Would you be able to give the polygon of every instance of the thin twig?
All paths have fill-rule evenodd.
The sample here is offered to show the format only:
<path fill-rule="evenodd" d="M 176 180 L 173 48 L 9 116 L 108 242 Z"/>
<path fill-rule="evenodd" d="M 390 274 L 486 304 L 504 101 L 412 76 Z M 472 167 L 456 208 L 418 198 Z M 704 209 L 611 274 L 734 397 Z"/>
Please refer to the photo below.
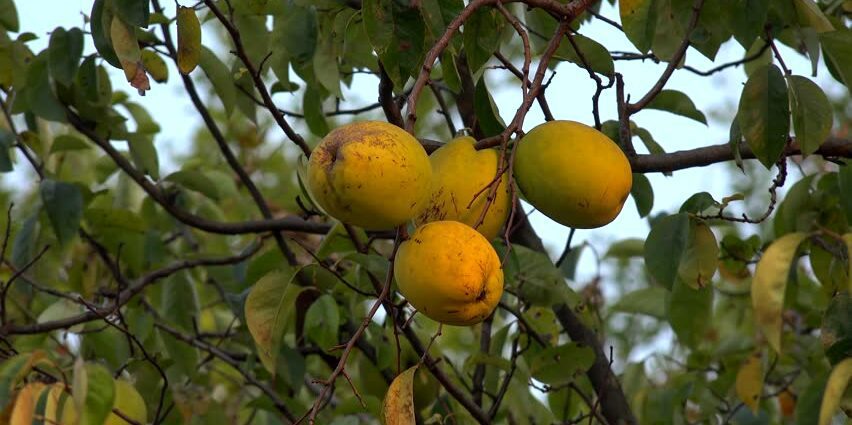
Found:
<path fill-rule="evenodd" d="M 682 60 L 690 44 L 690 38 L 698 23 L 700 12 L 705 0 L 695 0 L 693 6 L 693 12 L 689 23 L 686 30 L 684 38 L 680 45 L 673 55 L 666 68 L 652 88 L 637 102 L 627 104 L 627 110 L 629 114 L 633 114 L 641 110 L 645 107 L 660 93 L 671 76 Z"/>

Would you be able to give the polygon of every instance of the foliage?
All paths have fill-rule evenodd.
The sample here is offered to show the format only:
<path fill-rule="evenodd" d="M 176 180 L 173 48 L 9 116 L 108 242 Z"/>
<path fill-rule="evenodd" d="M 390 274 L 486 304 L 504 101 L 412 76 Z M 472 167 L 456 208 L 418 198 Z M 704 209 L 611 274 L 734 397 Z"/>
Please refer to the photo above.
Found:
<path fill-rule="evenodd" d="M 800 424 L 842 422 L 852 414 L 852 263 L 852 180 L 849 97 L 833 101 L 813 77 L 792 74 L 783 55 L 801 54 L 847 89 L 852 86 L 852 2 L 845 0 L 618 0 L 616 20 L 600 15 L 601 2 L 458 0 L 208 0 L 165 10 L 160 0 L 94 0 L 83 27 L 54 28 L 43 51 L 32 50 L 35 34 L 23 32 L 14 0 L 0 0 L 0 173 L 14 172 L 24 183 L 0 192 L 4 211 L 0 271 L 0 422 L 38 420 L 74 422 L 97 424 L 116 418 L 117 383 L 130 382 L 146 401 L 147 423 L 453 423 Z M 382 119 L 407 130 L 431 151 L 464 127 L 477 139 L 476 148 L 499 148 L 502 171 L 512 180 L 512 156 L 524 132 L 526 112 L 536 103 L 550 120 L 548 80 L 557 66 L 582 68 L 596 89 L 590 103 L 595 127 L 618 143 L 631 162 L 637 211 L 652 227 L 646 238 L 617 240 L 601 251 L 570 241 L 554 264 L 515 200 L 504 234 L 492 241 L 502 259 L 506 290 L 494 315 L 477 326 L 441 326 L 408 307 L 393 282 L 392 261 L 405 229 L 367 232 L 323 216 L 304 189 L 306 155 L 332 129 L 357 119 Z M 714 117 L 698 109 L 688 93 L 664 87 L 674 72 L 708 76 L 741 65 L 748 75 L 724 88 L 741 93 L 727 143 L 670 154 L 630 117 L 650 108 L 706 124 Z M 719 200 L 704 191 L 687 198 L 679 211 L 653 215 L 654 191 L 646 175 L 731 161 L 750 177 L 740 192 Z M 202 124 L 184 157 L 171 158 L 153 143 L 169 131 L 137 98 L 178 80 Z M 635 59 L 662 63 L 659 79 L 643 96 L 624 96 L 632 78 L 620 66 Z M 596 20 L 625 36 L 636 49 L 618 53 L 583 32 Z M 519 105 L 496 105 L 485 75 L 507 76 L 522 95 Z M 362 108 L 342 96 L 361 74 L 375 82 L 377 102 Z M 592 253 L 606 271 L 589 282 L 575 282 L 578 257 Z M 724 64 L 715 58 L 724 42 L 745 48 L 744 59 Z M 742 207 L 743 200 L 764 199 L 769 188 L 769 208 Z M 600 122 L 601 107 L 617 109 L 619 121 Z M 599 105 L 604 90 L 616 90 L 618 105 Z M 689 59 L 702 55 L 715 67 L 697 70 Z M 649 154 L 637 154 L 632 138 L 637 135 Z M 637 362 L 637 350 L 653 353 Z M 616 288 L 603 300 L 602 287 Z M 289 98 L 298 112 L 283 108 Z"/>

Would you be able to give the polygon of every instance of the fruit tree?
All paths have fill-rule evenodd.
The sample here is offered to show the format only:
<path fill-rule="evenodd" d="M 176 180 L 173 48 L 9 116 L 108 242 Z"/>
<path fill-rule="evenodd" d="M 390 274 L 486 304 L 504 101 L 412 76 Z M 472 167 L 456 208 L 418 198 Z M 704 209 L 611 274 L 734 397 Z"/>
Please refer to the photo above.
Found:
<path fill-rule="evenodd" d="M 852 0 L 94 0 L 90 1 L 0 0 L 0 384 L 0 424 L 608 424 L 842 424 L 852 416 L 852 134 Z"/>

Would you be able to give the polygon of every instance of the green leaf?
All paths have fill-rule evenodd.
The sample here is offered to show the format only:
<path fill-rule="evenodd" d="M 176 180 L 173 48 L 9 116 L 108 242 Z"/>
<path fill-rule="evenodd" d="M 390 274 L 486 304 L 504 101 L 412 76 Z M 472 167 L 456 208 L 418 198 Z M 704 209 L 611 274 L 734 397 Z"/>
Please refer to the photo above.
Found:
<path fill-rule="evenodd" d="M 274 16 L 273 37 L 283 42 L 283 46 L 291 60 L 298 64 L 306 64 L 313 58 L 317 43 L 317 17 L 316 10 L 312 7 L 305 7 L 295 4 L 288 4 L 286 13 Z M 362 10 L 366 10 L 367 4 L 365 0 Z"/>
<path fill-rule="evenodd" d="M 260 15 L 260 16 L 239 13 L 234 15 L 234 23 L 240 35 L 247 56 L 261 74 L 265 74 L 265 70 L 267 70 L 268 60 L 267 56 L 270 52 L 270 43 L 271 39 L 269 31 L 266 24 L 266 16 Z M 264 68 L 259 70 L 259 66 L 264 61 Z"/>
<path fill-rule="evenodd" d="M 808 236 L 803 233 L 790 233 L 779 238 L 767 248 L 757 265 L 753 278 L 751 290 L 752 303 L 757 324 L 775 351 L 780 353 L 781 344 L 782 314 L 786 287 L 791 267 L 800 243 Z"/>
<path fill-rule="evenodd" d="M 90 145 L 80 138 L 69 134 L 61 135 L 55 137 L 51 146 L 50 153 L 69 151 L 83 150 L 90 149 Z"/>
<path fill-rule="evenodd" d="M 320 37 L 317 49 L 313 58 L 313 68 L 318 82 L 334 96 L 340 98 L 342 94 L 340 87 L 340 76 L 337 59 L 337 54 L 331 35 Z"/>
<path fill-rule="evenodd" d="M 675 279 L 669 299 L 667 312 L 670 325 L 681 343 L 691 348 L 696 348 L 704 338 L 705 332 L 711 323 L 712 315 L 713 288 L 709 285 L 699 289 L 694 289 L 680 279 Z"/>
<path fill-rule="evenodd" d="M 211 50 L 202 45 L 199 61 L 199 65 L 210 81 L 224 108 L 228 117 L 232 113 L 235 105 L 236 89 L 231 75 L 228 68 Z"/>
<path fill-rule="evenodd" d="M 826 348 L 827 355 L 835 350 L 835 346 L 839 346 L 840 351 L 852 350 L 852 346 L 848 345 L 852 340 L 852 295 L 847 292 L 840 292 L 834 296 L 825 312 L 821 329 L 821 338 Z M 839 359 L 847 357 L 845 355 Z"/>
<path fill-rule="evenodd" d="M 743 166 L 743 162 L 740 150 L 742 144 L 743 136 L 739 126 L 738 117 L 735 116 L 731 123 L 729 131 L 729 138 L 728 145 L 733 153 L 735 164 L 740 170 L 744 170 Z"/>
<path fill-rule="evenodd" d="M 575 34 L 571 36 L 577 48 L 568 40 L 564 40 L 554 54 L 555 58 L 567 61 L 574 63 L 583 68 L 587 65 L 593 71 L 606 76 L 612 76 L 614 72 L 614 66 L 612 58 L 608 50 L 601 44 L 589 38 L 579 34 Z M 579 54 L 576 50 L 579 49 Z M 582 52 L 582 59 L 580 54 Z"/>
<path fill-rule="evenodd" d="M 549 306 L 566 302 L 565 291 L 570 291 L 560 271 L 553 264 L 547 255 L 519 245 L 513 245 L 510 258 L 504 266 L 505 285 L 517 292 L 522 299 L 535 305 Z"/>
<path fill-rule="evenodd" d="M 139 170 L 157 180 L 159 179 L 159 165 L 157 153 L 152 137 L 138 133 L 134 133 L 128 136 L 128 144 L 130 153 L 134 163 Z"/>
<path fill-rule="evenodd" d="M 26 89 L 27 103 L 33 113 L 44 119 L 51 121 L 66 122 L 65 110 L 64 106 L 59 102 L 50 82 L 48 66 L 48 51 L 39 54 L 31 63 L 27 71 L 27 85 Z"/>
<path fill-rule="evenodd" d="M 78 28 L 74 27 L 67 31 L 61 27 L 57 27 L 51 34 L 49 42 L 48 53 L 48 64 L 50 76 L 56 81 L 67 86 L 72 83 L 76 74 L 80 61 L 83 50 L 83 32 Z"/>
<path fill-rule="evenodd" d="M 833 123 L 833 113 L 831 105 L 827 97 L 821 88 L 806 77 L 793 75 L 788 77 L 790 100 L 794 133 L 797 141 L 804 155 L 813 154 L 823 142 L 830 134 Z"/>
<path fill-rule="evenodd" d="M 583 375 L 594 364 L 595 354 L 592 348 L 581 343 L 573 342 L 556 347 L 549 347 L 535 354 L 529 361 L 529 369 L 532 377 L 546 384 L 553 386 L 564 385 Z"/>
<path fill-rule="evenodd" d="M 658 283 L 667 288 L 672 288 L 679 266 L 682 253 L 686 249 L 689 233 L 689 217 L 685 212 L 660 218 L 653 226 L 646 240 L 644 250 L 645 267 Z"/>
<path fill-rule="evenodd" d="M 841 193 L 852 193 L 852 164 L 848 163 L 839 167 L 838 174 L 838 185 Z M 847 223 L 852 223 L 852 196 L 841 196 L 840 198 L 841 205 L 846 215 Z M 851 287 L 849 291 L 852 291 Z M 850 252 L 852 252 L 851 248 Z"/>
<path fill-rule="evenodd" d="M 15 135 L 9 131 L 3 128 L 0 128 L 0 172 L 9 172 L 13 170 L 13 166 L 11 156 L 9 151 L 13 146 L 15 142 Z"/>
<path fill-rule="evenodd" d="M 323 99 L 315 88 L 308 86 L 303 99 L 303 110 L 308 127 L 313 134 L 319 137 L 323 137 L 330 131 L 329 126 L 326 120 L 322 105 Z"/>
<path fill-rule="evenodd" d="M 39 231 L 39 216 L 40 210 L 37 209 L 23 221 L 23 224 L 16 234 L 12 243 L 11 262 L 15 267 L 20 268 L 29 262 L 35 254 L 35 243 L 38 237 Z"/>
<path fill-rule="evenodd" d="M 669 291 L 664 288 L 657 286 L 652 286 L 627 293 L 623 296 L 611 307 L 610 311 L 617 312 L 647 315 L 658 319 L 663 320 L 667 317 L 666 311 L 667 305 L 666 301 L 669 295 Z"/>
<path fill-rule="evenodd" d="M 215 201 L 219 199 L 219 193 L 215 184 L 203 172 L 196 170 L 182 170 L 171 174 L 163 179 L 167 181 L 173 182 L 187 189 L 195 191 Z"/>
<path fill-rule="evenodd" d="M 35 357 L 36 353 L 21 353 L 5 359 L 0 365 L 0 409 L 5 409 L 8 404 L 13 400 L 14 390 L 20 380 L 22 380 L 31 369 L 33 361 L 33 357 Z"/>
<path fill-rule="evenodd" d="M 795 423 L 798 425 L 816 425 L 819 417 L 820 407 L 822 400 L 825 387 L 828 380 L 828 373 L 820 371 L 812 377 L 809 384 L 805 387 L 797 401 L 795 411 Z"/>
<path fill-rule="evenodd" d="M 380 55 L 384 53 L 390 45 L 394 36 L 393 9 L 393 4 L 392 0 L 363 0 L 361 8 L 364 25 L 369 41 L 376 53 Z"/>
<path fill-rule="evenodd" d="M 255 342 L 258 354 L 265 368 L 271 373 L 275 374 L 278 354 L 279 354 L 286 327 L 293 316 L 295 301 L 302 288 L 290 284 L 297 273 L 293 269 L 275 271 L 266 275 L 255 283 L 248 295 L 245 302 L 245 312 L 246 324 Z"/>
<path fill-rule="evenodd" d="M 826 64 L 834 77 L 839 81 L 845 84 L 848 88 L 852 88 L 852 30 L 844 29 L 840 29 L 835 31 L 819 34 L 819 38 L 822 46 Z"/>
<path fill-rule="evenodd" d="M 150 14 L 149 9 L 148 2 L 139 0 L 112 0 L 112 5 L 117 14 L 125 21 L 133 26 L 147 28 Z"/>
<path fill-rule="evenodd" d="M 794 0 L 794 2 L 799 21 L 802 25 L 811 27 L 820 33 L 834 31 L 834 28 L 814 0 Z"/>
<path fill-rule="evenodd" d="M 425 24 L 416 4 L 404 2 L 391 1 L 393 13 L 393 36 L 389 45 L 379 56 L 389 77 L 394 84 L 394 90 L 401 93 L 408 78 L 417 75 L 420 71 L 426 47 L 424 45 Z"/>
<path fill-rule="evenodd" d="M 619 3 L 619 9 L 622 25 L 626 36 L 641 53 L 647 52 L 650 48 L 655 36 L 657 19 L 656 14 L 656 0 L 621 0 Z"/>
<path fill-rule="evenodd" d="M 770 0 L 739 0 L 735 1 L 731 0 L 725 6 L 725 10 L 729 13 L 726 21 L 735 38 L 744 48 L 748 48 L 762 32 L 768 15 Z"/>
<path fill-rule="evenodd" d="M 767 46 L 765 41 L 761 38 L 757 38 L 744 54 L 743 56 L 743 60 L 749 59 L 744 63 L 743 68 L 746 76 L 751 76 L 755 70 L 759 69 L 765 66 L 771 65 L 773 61 L 772 53 L 771 49 Z"/>
<path fill-rule="evenodd" d="M 500 42 L 500 34 L 505 24 L 505 20 L 497 9 L 492 7 L 481 7 L 474 12 L 465 22 L 463 28 L 463 37 L 465 49 L 469 67 L 472 74 L 476 74 L 486 63 L 499 46 Z"/>
<path fill-rule="evenodd" d="M 685 94 L 676 90 L 663 90 L 645 107 L 649 109 L 655 109 L 669 112 L 692 119 L 707 125 L 706 117 L 701 111 L 697 109 L 691 99 Z"/>
<path fill-rule="evenodd" d="M 17 11 L 14 0 L 0 0 L 0 26 L 4 27 L 7 31 L 14 32 L 19 32 L 19 23 Z"/>
<path fill-rule="evenodd" d="M 694 194 L 687 199 L 682 205 L 679 212 L 684 213 L 684 212 L 688 213 L 699 214 L 710 208 L 717 207 L 720 205 L 712 196 L 709 192 L 700 192 Z"/>
<path fill-rule="evenodd" d="M 772 167 L 780 157 L 788 140 L 790 115 L 787 88 L 782 73 L 777 66 L 772 65 L 767 67 L 763 67 L 755 71 L 748 80 L 742 92 L 737 115 L 740 128 L 743 132 L 746 142 L 763 165 L 768 169 Z"/>
<path fill-rule="evenodd" d="M 638 238 L 628 238 L 611 244 L 605 255 L 605 258 L 616 258 L 622 260 L 627 260 L 631 258 L 641 258 L 644 254 L 644 247 L 645 241 Z"/>
<path fill-rule="evenodd" d="M 186 334 L 192 334 L 195 330 L 195 321 L 199 313 L 199 302 L 196 286 L 187 272 L 181 272 L 172 275 L 163 283 L 160 295 L 158 310 L 164 319 L 174 327 Z M 199 361 L 198 351 L 193 347 L 185 344 L 169 334 L 161 330 L 160 334 L 167 353 L 173 364 L 169 371 L 183 377 L 190 377 L 194 375 Z"/>
<path fill-rule="evenodd" d="M 112 47 L 110 39 L 110 29 L 114 15 L 111 7 L 106 7 L 107 0 L 94 0 L 90 17 L 90 28 L 95 47 L 99 55 L 111 65 L 117 68 L 121 68 L 120 63 Z"/>
<path fill-rule="evenodd" d="M 338 329 L 340 320 L 338 308 L 334 298 L 330 295 L 326 294 L 317 299 L 309 308 L 305 316 L 304 331 L 310 339 L 314 341 L 321 349 L 327 350 L 338 344 Z"/>
<path fill-rule="evenodd" d="M 345 229 L 343 223 L 336 220 L 329 230 L 323 238 L 315 254 L 320 259 L 325 259 L 335 253 L 344 255 L 349 253 L 353 253 L 357 251 L 355 246 Z M 366 240 L 367 236 L 365 231 L 360 228 L 352 228 L 361 240 Z"/>
<path fill-rule="evenodd" d="M 114 387 L 114 381 L 111 374 L 105 367 L 98 364 L 89 363 L 83 367 L 74 369 L 74 400 L 77 406 L 83 406 L 79 421 L 79 425 L 102 425 L 111 412 L 115 396 Z M 82 387 L 76 382 L 85 382 Z M 86 374 L 83 378 L 78 374 Z"/>
<path fill-rule="evenodd" d="M 564 277 L 570 280 L 575 279 L 575 276 L 577 265 L 586 245 L 585 243 L 572 247 L 561 263 L 558 267 Z"/>
<path fill-rule="evenodd" d="M 654 0 L 654 7 L 656 7 L 656 18 L 655 31 L 652 44 L 652 50 L 655 56 L 664 61 L 672 61 L 678 48 L 681 44 L 683 39 L 687 36 L 686 27 L 691 18 L 692 14 L 689 1 L 671 0 Z"/>
<path fill-rule="evenodd" d="M 498 135 L 507 127 L 500 116 L 498 108 L 490 94 L 485 82 L 485 78 L 481 78 L 477 83 L 475 87 L 474 100 L 474 110 L 482 130 L 486 137 Z"/>
<path fill-rule="evenodd" d="M 46 179 L 41 182 L 40 189 L 42 201 L 49 219 L 59 242 L 63 245 L 74 238 L 78 230 L 82 216 L 83 202 L 82 194 L 76 185 L 49 179 Z"/>
<path fill-rule="evenodd" d="M 709 285 L 716 271 L 719 254 L 719 248 L 714 234 L 708 225 L 698 220 L 690 220 L 690 230 L 685 249 L 682 254 L 678 271 L 678 278 L 691 287 L 696 289 Z"/>
<path fill-rule="evenodd" d="M 647 216 L 653 208 L 654 198 L 654 192 L 649 180 L 644 174 L 638 173 L 633 173 L 633 182 L 630 193 L 634 199 L 640 219 Z"/>
<path fill-rule="evenodd" d="M 415 425 L 414 392 L 414 377 L 418 366 L 415 365 L 396 376 L 390 385 L 385 396 L 382 406 L 382 422 L 387 425 Z"/>

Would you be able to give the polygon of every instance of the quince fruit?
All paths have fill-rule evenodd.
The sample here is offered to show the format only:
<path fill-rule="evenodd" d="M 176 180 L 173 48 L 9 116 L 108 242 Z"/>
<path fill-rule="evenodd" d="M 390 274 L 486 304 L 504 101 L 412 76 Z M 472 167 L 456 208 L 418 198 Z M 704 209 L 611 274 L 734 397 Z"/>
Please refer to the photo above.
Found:
<path fill-rule="evenodd" d="M 607 136 L 591 127 L 572 121 L 550 121 L 536 127 L 524 136 L 516 150 L 514 164 L 514 177 L 521 191 L 530 204 L 550 218 L 566 226 L 584 229 L 597 228 L 612 222 L 620 212 L 632 186 L 631 166 L 621 149 Z"/>
<path fill-rule="evenodd" d="M 115 394 L 113 408 L 118 410 L 127 417 L 139 423 L 143 424 L 147 423 L 147 408 L 144 400 L 137 390 L 128 382 L 124 380 L 116 379 L 114 388 Z M 103 425 L 125 425 L 128 423 L 112 411 Z"/>
<path fill-rule="evenodd" d="M 394 272 L 400 291 L 416 309 L 435 321 L 450 325 L 464 326 L 479 323 L 490 315 L 500 300 L 503 290 L 503 274 L 497 253 L 487 239 L 468 225 L 455 221 L 436 221 L 417 228 L 410 238 L 400 245 L 394 263 Z"/>
<path fill-rule="evenodd" d="M 495 149 L 486 149 L 478 151 L 474 148 L 475 138 L 463 136 L 454 139 L 432 153 L 430 157 L 433 173 L 431 195 L 425 207 L 415 219 L 416 226 L 433 221 L 446 220 L 459 221 L 472 227 L 476 225 L 486 204 L 490 189 L 485 187 L 494 180 L 498 168 L 499 154 Z M 508 173 L 503 173 L 499 182 L 495 197 L 489 206 L 482 223 L 475 229 L 489 240 L 496 236 L 505 222 L 510 211 L 511 203 L 508 188 Z"/>
<path fill-rule="evenodd" d="M 388 123 L 376 121 L 362 121 L 342 126 L 330 132 L 320 143 L 310 156 L 307 177 L 308 188 L 317 204 L 333 217 L 343 222 L 372 230 L 391 229 L 412 219 L 423 207 L 428 197 L 431 183 L 432 171 L 427 154 L 418 141 L 402 129 Z"/>

